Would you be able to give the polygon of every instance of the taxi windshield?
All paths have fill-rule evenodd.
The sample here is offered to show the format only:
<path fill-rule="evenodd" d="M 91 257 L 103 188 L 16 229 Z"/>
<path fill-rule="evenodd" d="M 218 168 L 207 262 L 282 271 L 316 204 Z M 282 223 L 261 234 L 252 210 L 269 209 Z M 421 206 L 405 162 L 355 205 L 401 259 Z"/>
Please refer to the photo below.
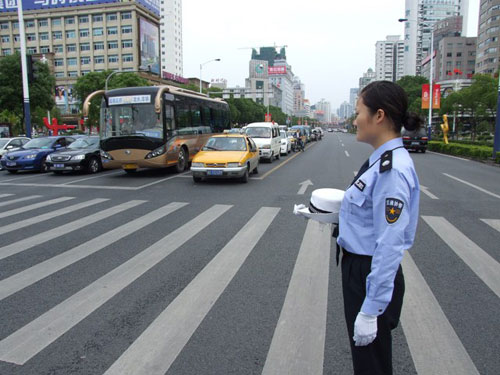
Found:
<path fill-rule="evenodd" d="M 211 137 L 203 148 L 204 151 L 246 151 L 246 143 L 244 138 L 238 137 Z"/>
<path fill-rule="evenodd" d="M 270 138 L 271 136 L 271 129 L 267 127 L 248 127 L 246 130 L 246 134 L 251 137 L 254 138 Z"/>

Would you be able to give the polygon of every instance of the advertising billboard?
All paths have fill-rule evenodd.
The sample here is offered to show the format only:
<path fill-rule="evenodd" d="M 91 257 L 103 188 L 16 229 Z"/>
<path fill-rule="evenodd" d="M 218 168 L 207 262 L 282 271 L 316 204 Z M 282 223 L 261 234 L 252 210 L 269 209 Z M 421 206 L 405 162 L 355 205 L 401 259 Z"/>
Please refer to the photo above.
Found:
<path fill-rule="evenodd" d="M 140 41 L 139 45 L 140 53 L 140 68 L 146 70 L 150 69 L 152 73 L 160 74 L 160 60 L 159 37 L 159 30 L 157 26 L 148 21 L 143 18 L 140 18 Z"/>
<path fill-rule="evenodd" d="M 268 69 L 268 75 L 282 75 L 287 73 L 287 71 L 286 66 L 269 66 Z"/>
<path fill-rule="evenodd" d="M 432 108 L 435 109 L 439 109 L 440 107 L 441 95 L 441 86 L 437 84 L 433 85 L 433 94 L 432 98 L 433 104 Z M 429 109 L 430 91 L 430 85 L 428 84 L 423 84 L 422 87 L 422 104 L 421 108 L 424 109 Z"/>

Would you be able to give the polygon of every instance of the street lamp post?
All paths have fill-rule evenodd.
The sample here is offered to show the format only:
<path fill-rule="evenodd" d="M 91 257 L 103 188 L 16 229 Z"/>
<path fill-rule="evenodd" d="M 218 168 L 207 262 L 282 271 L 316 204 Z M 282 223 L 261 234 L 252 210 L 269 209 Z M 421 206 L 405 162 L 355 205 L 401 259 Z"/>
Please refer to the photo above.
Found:
<path fill-rule="evenodd" d="M 500 70 L 499 73 L 499 84 L 498 88 L 497 109 L 496 117 L 495 130 L 494 143 L 493 152 L 493 158 L 495 159 L 498 152 L 500 152 Z"/>
<path fill-rule="evenodd" d="M 216 61 L 221 61 L 221 59 L 219 58 L 215 59 L 213 59 L 205 62 L 205 63 L 200 64 L 200 79 L 199 92 L 202 93 L 202 70 L 203 66 L 211 62 Z"/>
<path fill-rule="evenodd" d="M 18 19 L 20 36 L 21 58 L 22 77 L 23 89 L 23 97 L 24 115 L 26 132 L 26 136 L 31 138 L 31 123 L 30 104 L 27 71 L 26 43 L 25 38 L 25 32 L 23 14 L 22 4 L 22 0 L 17 0 Z"/>

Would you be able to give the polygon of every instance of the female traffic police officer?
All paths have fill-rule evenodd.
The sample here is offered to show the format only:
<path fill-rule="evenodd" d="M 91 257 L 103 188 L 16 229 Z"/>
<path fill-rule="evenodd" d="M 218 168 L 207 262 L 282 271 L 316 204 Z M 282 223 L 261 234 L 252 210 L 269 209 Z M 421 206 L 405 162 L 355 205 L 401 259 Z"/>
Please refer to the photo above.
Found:
<path fill-rule="evenodd" d="M 351 346 L 354 374 L 392 374 L 392 350 L 391 331 L 398 325 L 404 294 L 404 279 L 400 264 L 404 251 L 412 246 L 417 225 L 419 200 L 419 183 L 412 160 L 403 145 L 400 133 L 402 125 L 409 130 L 417 130 L 420 124 L 418 116 L 407 113 L 408 100 L 403 88 L 391 82 L 379 81 L 370 84 L 363 89 L 357 102 L 355 125 L 357 129 L 357 140 L 371 145 L 375 150 L 360 170 L 345 194 L 339 216 L 339 234 L 337 242 L 344 252 L 341 265 L 345 315 Z"/>

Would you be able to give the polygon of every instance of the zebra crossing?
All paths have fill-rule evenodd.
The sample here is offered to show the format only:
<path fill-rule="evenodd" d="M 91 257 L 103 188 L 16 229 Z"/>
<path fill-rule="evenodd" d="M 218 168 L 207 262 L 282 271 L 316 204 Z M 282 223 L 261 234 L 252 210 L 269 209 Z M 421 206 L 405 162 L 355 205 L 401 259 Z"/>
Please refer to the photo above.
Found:
<path fill-rule="evenodd" d="M 107 375 L 122 374 L 165 374 L 171 367 L 263 237 L 272 233 L 276 220 L 285 210 L 280 207 L 260 207 L 235 234 L 147 327 L 102 373 Z M 130 258 L 22 326 L 14 327 L 9 334 L 0 338 L 0 374 L 2 362 L 21 367 L 32 361 L 40 360 L 36 357 L 105 305 L 114 297 L 211 226 L 237 208 L 228 204 L 215 204 L 200 212 Z M 329 276 L 331 272 L 331 227 L 311 221 L 306 226 L 286 293 L 262 370 L 262 374 L 323 374 L 327 325 Z M 143 200 L 131 200 L 118 203 L 102 198 L 83 200 L 77 197 L 67 196 L 46 200 L 41 196 L 18 197 L 14 194 L 0 194 L 0 207 L 7 207 L 0 214 L 0 218 L 9 218 L 11 222 L 0 226 L 0 235 L 26 228 L 33 230 L 33 235 L 0 246 L 0 264 L 29 250 L 34 251 L 53 240 L 75 235 L 75 230 L 121 215 L 148 203 Z M 419 374 L 479 374 L 477 367 L 419 269 L 410 252 L 405 255 L 403 262 L 407 287 L 401 323 L 414 366 Z M 0 303 L 8 303 L 7 299 L 28 288 L 36 289 L 37 283 L 89 257 L 130 236 L 135 235 L 191 205 L 187 202 L 170 202 L 124 223 L 58 254 L 21 270 L 7 277 L 0 277 Z M 422 215 L 421 225 L 427 225 L 441 240 L 481 281 L 496 297 L 500 297 L 500 263 L 443 217 Z M 37 224 L 84 209 L 93 212 L 54 228 L 36 232 Z M 481 222 L 500 236 L 500 220 L 493 218 L 479 218 Z M 35 211 L 62 204 L 66 206 L 39 214 Z M 15 221 L 16 217 L 27 212 L 35 212 L 34 216 Z"/>

